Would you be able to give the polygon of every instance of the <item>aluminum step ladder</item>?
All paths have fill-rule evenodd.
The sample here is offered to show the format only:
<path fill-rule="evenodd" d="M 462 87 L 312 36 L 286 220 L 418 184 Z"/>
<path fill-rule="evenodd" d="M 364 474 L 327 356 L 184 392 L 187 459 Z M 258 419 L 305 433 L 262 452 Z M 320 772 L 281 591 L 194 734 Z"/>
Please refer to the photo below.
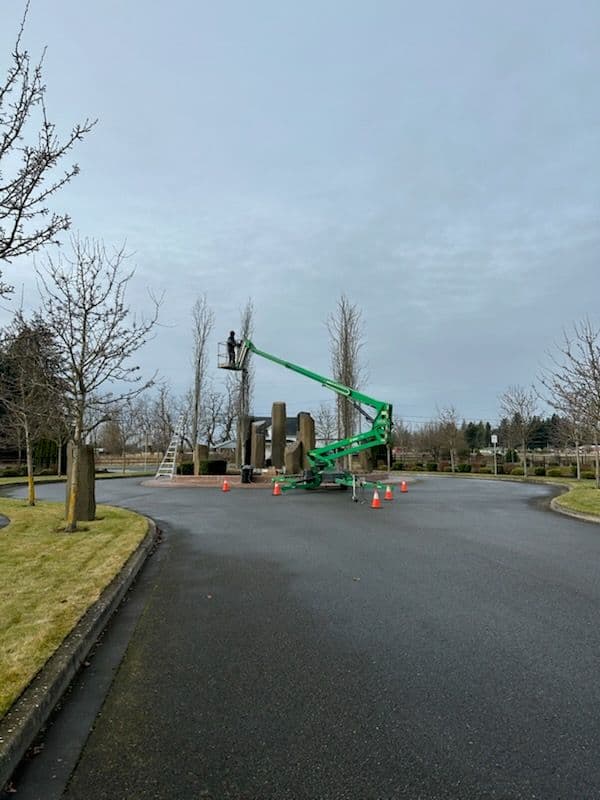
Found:
<path fill-rule="evenodd" d="M 184 417 L 182 414 L 177 423 L 170 442 L 162 461 L 155 475 L 156 480 L 163 478 L 172 479 L 176 472 L 177 460 L 177 456 L 183 437 L 183 431 Z"/>

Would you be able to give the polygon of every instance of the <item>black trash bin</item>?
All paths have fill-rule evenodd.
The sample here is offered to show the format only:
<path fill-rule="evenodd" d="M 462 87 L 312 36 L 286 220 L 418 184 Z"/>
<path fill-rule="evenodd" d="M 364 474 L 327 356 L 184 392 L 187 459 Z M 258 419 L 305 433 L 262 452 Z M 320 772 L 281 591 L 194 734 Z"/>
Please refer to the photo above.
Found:
<path fill-rule="evenodd" d="M 248 465 L 244 465 L 241 469 L 241 484 L 249 484 L 252 480 L 252 476 L 253 470 L 252 466 Z"/>

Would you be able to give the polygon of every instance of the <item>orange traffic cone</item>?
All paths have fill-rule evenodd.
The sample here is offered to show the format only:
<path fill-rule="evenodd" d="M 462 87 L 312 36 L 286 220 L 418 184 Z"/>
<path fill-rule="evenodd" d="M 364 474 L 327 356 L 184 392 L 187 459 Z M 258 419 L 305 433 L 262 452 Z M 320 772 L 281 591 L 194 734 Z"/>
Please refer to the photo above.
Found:
<path fill-rule="evenodd" d="M 388 500 L 389 501 L 393 500 L 393 495 L 392 490 L 390 485 L 387 485 L 386 488 L 384 496 L 384 500 Z"/>
<path fill-rule="evenodd" d="M 381 504 L 378 492 L 375 488 L 371 505 L 372 508 L 381 508 Z"/>
<path fill-rule="evenodd" d="M 406 481 L 402 481 L 401 484 L 401 492 L 404 493 L 408 492 L 408 487 Z"/>
<path fill-rule="evenodd" d="M 222 491 L 225 492 L 231 491 L 230 490 L 230 486 L 227 480 L 228 479 L 224 479 L 222 487 Z"/>
<path fill-rule="evenodd" d="M 281 489 L 281 488 L 278 482 L 275 482 L 273 488 L 273 492 L 271 493 L 275 496 L 279 496 L 282 494 Z"/>

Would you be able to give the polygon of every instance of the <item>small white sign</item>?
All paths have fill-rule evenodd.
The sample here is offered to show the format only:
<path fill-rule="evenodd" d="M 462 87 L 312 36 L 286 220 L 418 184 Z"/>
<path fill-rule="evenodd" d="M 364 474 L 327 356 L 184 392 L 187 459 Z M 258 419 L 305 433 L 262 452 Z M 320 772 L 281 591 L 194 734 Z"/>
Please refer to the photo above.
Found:
<path fill-rule="evenodd" d="M 498 443 L 498 437 L 496 434 L 492 434 L 491 437 L 491 443 L 495 445 Z"/>

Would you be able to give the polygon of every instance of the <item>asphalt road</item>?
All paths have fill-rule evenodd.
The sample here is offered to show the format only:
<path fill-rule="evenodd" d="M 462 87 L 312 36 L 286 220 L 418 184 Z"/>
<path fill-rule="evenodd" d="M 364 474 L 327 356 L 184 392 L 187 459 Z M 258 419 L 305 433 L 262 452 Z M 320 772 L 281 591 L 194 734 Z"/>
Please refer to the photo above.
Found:
<path fill-rule="evenodd" d="M 149 489 L 132 480 L 97 483 L 98 499 L 148 513 L 165 529 L 165 540 L 99 647 L 97 680 L 91 671 L 73 692 L 62 713 L 80 722 L 63 729 L 59 714 L 42 759 L 19 782 L 17 800 L 143 800 L 222 800 L 317 800 L 418 798 L 600 798 L 600 527 L 553 514 L 547 507 L 549 488 L 525 484 L 426 478 L 378 510 L 351 502 L 349 493 L 289 493 L 277 498 L 266 491 Z M 46 497 L 61 497 L 65 487 L 43 488 Z"/>

